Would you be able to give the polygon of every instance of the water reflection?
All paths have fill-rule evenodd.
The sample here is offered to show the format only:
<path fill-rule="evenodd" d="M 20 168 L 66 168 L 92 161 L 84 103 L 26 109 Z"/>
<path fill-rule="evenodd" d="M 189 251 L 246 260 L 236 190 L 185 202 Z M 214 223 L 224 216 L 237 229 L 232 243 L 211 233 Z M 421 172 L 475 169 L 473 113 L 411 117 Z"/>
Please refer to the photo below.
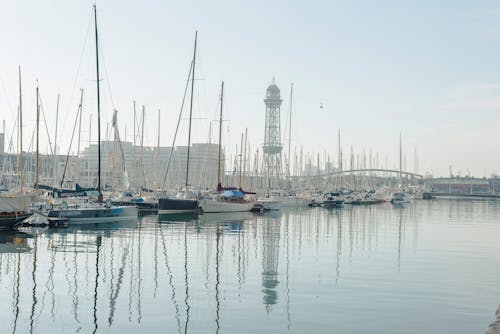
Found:
<path fill-rule="evenodd" d="M 263 244 L 262 265 L 263 266 L 262 270 L 263 302 L 267 312 L 270 312 L 272 306 L 278 302 L 278 296 L 277 287 L 279 283 L 278 278 L 279 245 L 280 239 L 280 230 L 281 220 L 272 216 L 268 216 L 262 221 L 263 227 L 262 240 Z"/>
<path fill-rule="evenodd" d="M 256 215 L 247 213 L 170 217 L 145 216 L 138 222 L 51 230 L 0 233 L 0 288 L 5 292 L 0 302 L 0 319 L 8 333 L 45 332 L 64 326 L 64 332 L 111 332 L 132 333 L 144 330 L 184 333 L 271 330 L 275 332 L 303 332 L 309 328 L 318 332 L 328 332 L 355 324 L 353 314 L 375 323 L 382 318 L 394 328 L 401 329 L 394 317 L 386 318 L 385 314 L 398 314 L 399 309 L 418 306 L 422 312 L 457 295 L 453 291 L 434 300 L 432 296 L 445 292 L 435 288 L 437 282 L 452 282 L 455 276 L 448 275 L 468 264 L 473 275 L 482 263 L 474 260 L 477 253 L 493 262 L 499 249 L 495 239 L 487 237 L 500 231 L 493 221 L 496 214 L 500 213 L 500 205 L 484 204 L 470 205 L 474 215 L 458 213 L 467 210 L 452 202 L 422 202 L 403 207 L 384 205 L 369 207 L 348 207 L 328 211 L 321 208 Z M 498 260 L 482 270 L 488 281 L 481 296 L 467 297 L 467 303 L 452 298 L 453 305 L 484 305 L 486 297 L 500 291 L 492 283 L 499 274 Z M 488 230 L 481 244 L 472 240 L 455 249 L 441 249 L 443 245 L 455 245 L 454 238 L 470 235 L 472 223 Z M 335 322 L 344 326 L 332 328 L 331 309 L 336 309 Z M 480 276 L 474 276 L 468 281 L 480 284 Z M 453 309 L 451 303 L 433 312 Z M 377 299 L 377 305 L 367 302 Z"/>

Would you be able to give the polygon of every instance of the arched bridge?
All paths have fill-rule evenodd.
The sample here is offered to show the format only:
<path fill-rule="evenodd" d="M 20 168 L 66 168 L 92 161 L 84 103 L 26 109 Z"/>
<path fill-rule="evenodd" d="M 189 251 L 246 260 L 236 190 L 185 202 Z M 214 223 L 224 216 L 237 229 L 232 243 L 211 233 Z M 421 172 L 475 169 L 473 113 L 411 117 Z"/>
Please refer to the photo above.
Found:
<path fill-rule="evenodd" d="M 393 173 L 405 175 L 414 177 L 419 178 L 423 178 L 423 175 L 410 172 L 396 170 L 388 169 L 375 169 L 371 168 L 373 169 L 354 169 L 348 170 L 329 173 L 323 174 L 320 176 L 335 176 L 345 174 L 359 173 L 366 172 L 376 172 Z"/>

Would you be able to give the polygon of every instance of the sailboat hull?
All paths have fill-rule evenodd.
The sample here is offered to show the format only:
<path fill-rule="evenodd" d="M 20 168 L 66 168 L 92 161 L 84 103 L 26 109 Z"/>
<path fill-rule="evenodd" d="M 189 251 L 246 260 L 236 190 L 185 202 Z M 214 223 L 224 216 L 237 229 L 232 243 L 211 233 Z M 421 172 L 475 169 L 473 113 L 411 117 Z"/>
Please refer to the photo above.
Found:
<path fill-rule="evenodd" d="M 9 213 L 0 213 L 0 229 L 7 229 L 11 228 L 18 223 L 19 223 L 32 215 L 31 213 L 23 212 L 13 212 Z"/>
<path fill-rule="evenodd" d="M 253 202 L 246 202 L 242 203 L 228 202 L 213 200 L 205 199 L 201 201 L 200 206 L 201 210 L 205 213 L 212 213 L 235 212 L 244 212 L 249 211 L 253 208 L 254 204 Z"/>
<path fill-rule="evenodd" d="M 92 224 L 101 223 L 116 222 L 134 219 L 137 219 L 138 211 L 136 207 L 130 206 L 119 206 L 107 208 L 108 207 L 97 207 L 70 209 L 58 209 L 50 210 L 48 214 L 48 219 L 64 219 L 74 224 Z"/>
<path fill-rule="evenodd" d="M 191 212 L 195 212 L 199 210 L 199 204 L 198 200 L 190 199 L 181 199 L 159 198 L 158 214 L 169 214 L 176 213 Z"/>

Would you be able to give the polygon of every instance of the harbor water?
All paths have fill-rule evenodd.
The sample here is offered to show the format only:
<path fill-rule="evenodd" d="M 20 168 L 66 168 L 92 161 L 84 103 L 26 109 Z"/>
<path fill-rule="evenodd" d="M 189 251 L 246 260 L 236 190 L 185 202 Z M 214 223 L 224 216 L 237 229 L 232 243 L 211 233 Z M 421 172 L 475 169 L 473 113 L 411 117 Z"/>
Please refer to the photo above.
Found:
<path fill-rule="evenodd" d="M 352 333 L 483 333 L 494 320 L 500 297 L 500 201 L 438 199 L 429 201 L 415 201 L 403 206 L 387 204 L 332 209 L 312 208 L 265 213 L 207 214 L 198 217 L 145 215 L 136 221 L 65 228 L 0 232 L 0 333 Z"/>

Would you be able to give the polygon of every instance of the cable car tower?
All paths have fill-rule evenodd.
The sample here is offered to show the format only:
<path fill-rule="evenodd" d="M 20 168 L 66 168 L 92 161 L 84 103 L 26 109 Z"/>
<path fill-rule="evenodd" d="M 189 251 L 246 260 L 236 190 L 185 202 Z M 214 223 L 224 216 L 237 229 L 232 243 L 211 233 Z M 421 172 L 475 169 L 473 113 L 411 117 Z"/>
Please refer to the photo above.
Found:
<path fill-rule="evenodd" d="M 282 101 L 280 97 L 280 90 L 275 83 L 274 76 L 272 83 L 267 89 L 264 101 L 266 106 L 265 125 L 265 135 L 263 148 L 264 156 L 264 172 L 266 173 L 267 189 L 279 188 L 279 182 L 281 179 L 281 170 L 282 166 L 281 157 L 283 146 L 281 142 L 280 119 L 280 108 Z"/>

